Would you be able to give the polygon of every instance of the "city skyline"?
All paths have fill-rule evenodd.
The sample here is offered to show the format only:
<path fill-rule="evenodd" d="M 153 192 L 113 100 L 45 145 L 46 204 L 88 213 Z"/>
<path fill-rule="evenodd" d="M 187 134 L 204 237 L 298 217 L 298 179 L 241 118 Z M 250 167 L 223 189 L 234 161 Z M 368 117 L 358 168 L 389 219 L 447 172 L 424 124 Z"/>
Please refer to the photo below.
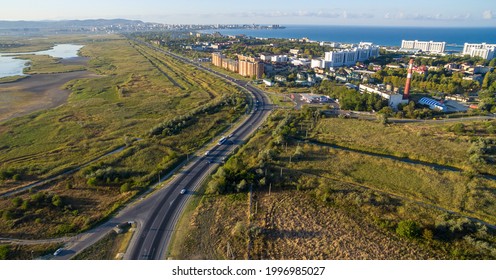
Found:
<path fill-rule="evenodd" d="M 433 26 L 448 27 L 453 26 L 496 27 L 496 2 L 481 0 L 471 1 L 469 6 L 466 1 L 452 0 L 441 0 L 435 1 L 419 0 L 408 6 L 405 2 L 389 0 L 371 2 L 366 0 L 346 1 L 331 1 L 316 0 L 305 6 L 295 1 L 290 2 L 277 0 L 269 1 L 254 0 L 249 2 L 237 2 L 222 0 L 205 1 L 191 0 L 187 4 L 173 1 L 142 0 L 144 1 L 116 0 L 99 1 L 91 0 L 80 2 L 53 0 L 39 1 L 27 0 L 20 0 L 10 3 L 4 3 L 0 12 L 0 18 L 4 20 L 52 20 L 110 18 L 123 18 L 170 24 L 292 24 L 325 25 L 360 25 L 383 26 Z"/>

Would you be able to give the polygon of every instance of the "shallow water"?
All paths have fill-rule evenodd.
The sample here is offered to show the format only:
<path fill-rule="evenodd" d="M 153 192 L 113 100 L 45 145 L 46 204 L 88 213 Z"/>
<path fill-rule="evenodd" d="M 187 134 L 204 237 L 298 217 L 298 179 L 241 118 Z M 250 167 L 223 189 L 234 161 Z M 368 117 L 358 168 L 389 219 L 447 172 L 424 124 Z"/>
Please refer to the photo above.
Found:
<path fill-rule="evenodd" d="M 0 78 L 14 76 L 24 76 L 23 70 L 29 62 L 29 60 L 16 59 L 15 55 L 33 54 L 38 55 L 48 55 L 57 58 L 67 59 L 70 58 L 78 57 L 78 52 L 84 45 L 62 44 L 58 44 L 60 45 L 55 45 L 52 49 L 43 51 L 24 53 L 0 53 Z"/>

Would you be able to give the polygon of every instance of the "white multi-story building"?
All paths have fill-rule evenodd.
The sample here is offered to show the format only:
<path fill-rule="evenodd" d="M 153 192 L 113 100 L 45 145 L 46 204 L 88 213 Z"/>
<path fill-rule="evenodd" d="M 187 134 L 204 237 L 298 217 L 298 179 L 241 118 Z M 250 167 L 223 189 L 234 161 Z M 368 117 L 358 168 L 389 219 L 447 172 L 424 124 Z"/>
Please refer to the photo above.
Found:
<path fill-rule="evenodd" d="M 264 54 L 260 54 L 260 59 L 263 61 L 268 62 L 272 60 L 273 55 L 269 54 L 262 53 Z"/>
<path fill-rule="evenodd" d="M 401 49 L 408 50 L 419 50 L 423 52 L 436 53 L 444 53 L 446 44 L 446 42 L 421 41 L 416 40 L 414 41 L 402 40 L 402 42 Z"/>
<path fill-rule="evenodd" d="M 326 52 L 325 55 L 325 61 L 328 61 L 330 67 L 336 67 L 345 66 L 346 64 L 346 57 L 347 51 L 332 51 L 330 52 Z"/>
<path fill-rule="evenodd" d="M 325 68 L 325 60 L 318 58 L 320 59 L 312 59 L 311 62 L 311 68 Z"/>
<path fill-rule="evenodd" d="M 325 67 L 331 67 L 350 66 L 354 65 L 358 62 L 363 62 L 371 57 L 375 57 L 379 56 L 379 48 L 376 46 L 374 46 L 370 43 L 360 43 L 359 46 L 352 49 L 335 51 L 327 52 L 325 54 Z"/>
<path fill-rule="evenodd" d="M 288 62 L 288 56 L 286 55 L 275 55 L 271 57 L 271 61 L 277 63 L 284 63 Z"/>
<path fill-rule="evenodd" d="M 490 44 L 482 43 L 480 44 L 464 43 L 463 55 L 469 55 L 473 57 L 481 57 L 484 59 L 491 59 L 495 58 L 495 56 L 496 44 Z"/>

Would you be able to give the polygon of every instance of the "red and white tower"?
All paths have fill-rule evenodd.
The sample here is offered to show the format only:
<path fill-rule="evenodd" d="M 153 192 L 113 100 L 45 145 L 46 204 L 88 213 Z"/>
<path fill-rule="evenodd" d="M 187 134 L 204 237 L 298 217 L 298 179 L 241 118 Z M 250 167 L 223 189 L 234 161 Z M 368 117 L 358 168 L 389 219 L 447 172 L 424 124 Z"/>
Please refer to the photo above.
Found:
<path fill-rule="evenodd" d="M 411 78 L 412 78 L 413 66 L 414 60 L 415 59 L 411 58 L 409 64 L 407 72 L 407 78 L 405 87 L 403 95 L 403 100 L 408 100 L 410 96 Z"/>

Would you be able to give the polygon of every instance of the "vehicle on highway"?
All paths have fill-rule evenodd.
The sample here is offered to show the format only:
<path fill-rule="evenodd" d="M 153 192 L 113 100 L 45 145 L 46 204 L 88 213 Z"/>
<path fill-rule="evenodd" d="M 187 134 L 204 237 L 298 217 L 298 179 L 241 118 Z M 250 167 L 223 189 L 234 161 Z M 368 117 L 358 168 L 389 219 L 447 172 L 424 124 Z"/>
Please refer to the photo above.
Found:
<path fill-rule="evenodd" d="M 227 139 L 226 137 L 223 137 L 219 140 L 218 145 L 221 145 L 225 143 Z"/>
<path fill-rule="evenodd" d="M 234 134 L 230 134 L 226 137 L 229 138 L 230 138 L 234 136 Z"/>
<path fill-rule="evenodd" d="M 207 151 L 206 151 L 204 155 L 207 156 L 211 153 L 210 152 L 209 150 Z"/>
<path fill-rule="evenodd" d="M 56 250 L 53 254 L 55 256 L 61 255 L 60 254 L 63 250 L 63 248 L 60 248 Z"/>
<path fill-rule="evenodd" d="M 185 194 L 187 191 L 186 189 L 182 189 L 180 192 L 181 195 Z"/>

